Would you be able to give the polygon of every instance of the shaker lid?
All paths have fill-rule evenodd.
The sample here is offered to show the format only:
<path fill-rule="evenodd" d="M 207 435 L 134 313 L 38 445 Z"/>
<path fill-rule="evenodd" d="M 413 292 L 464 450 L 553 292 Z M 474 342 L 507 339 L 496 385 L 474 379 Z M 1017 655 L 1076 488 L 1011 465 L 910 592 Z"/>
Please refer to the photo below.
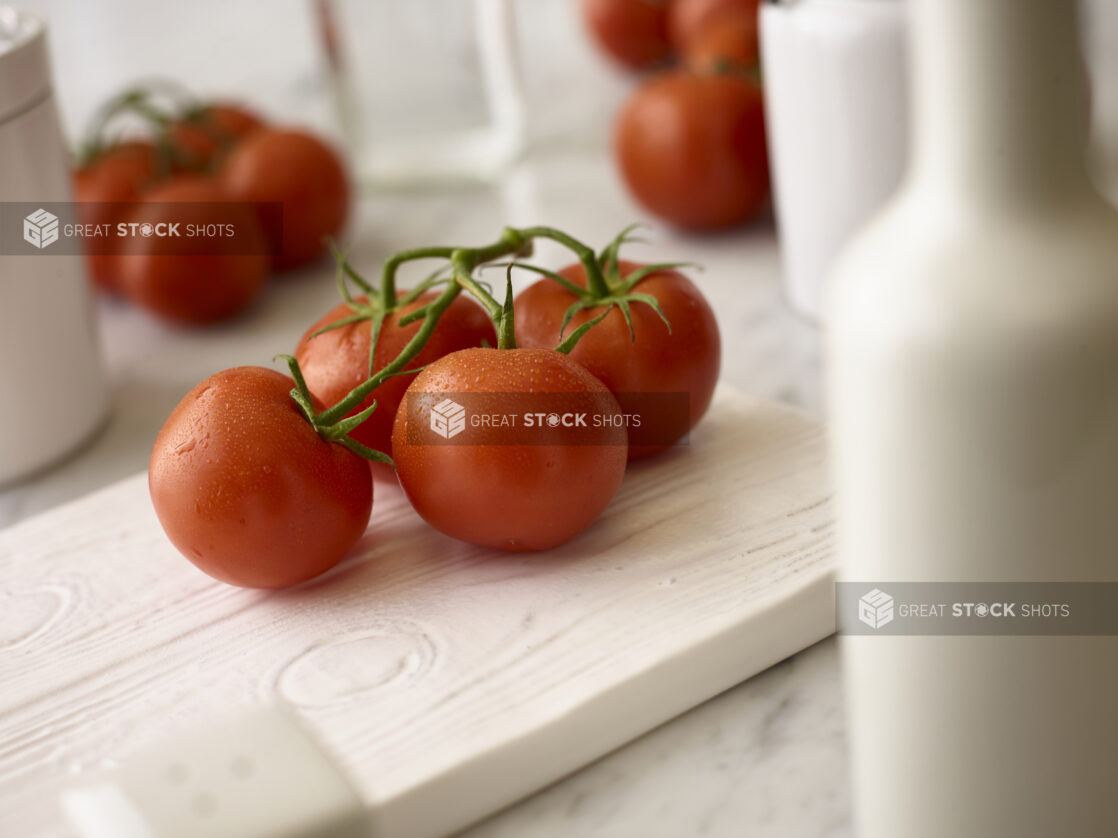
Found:
<path fill-rule="evenodd" d="M 41 19 L 23 10 L 8 5 L 0 5 L 0 123 L 19 114 L 36 104 L 50 93 L 50 77 L 45 38 L 46 27 Z"/>

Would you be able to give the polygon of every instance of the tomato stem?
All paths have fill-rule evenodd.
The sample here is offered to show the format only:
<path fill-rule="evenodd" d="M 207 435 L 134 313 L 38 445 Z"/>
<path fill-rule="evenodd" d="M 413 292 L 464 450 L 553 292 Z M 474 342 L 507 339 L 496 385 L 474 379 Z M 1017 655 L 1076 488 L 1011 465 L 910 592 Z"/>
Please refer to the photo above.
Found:
<path fill-rule="evenodd" d="M 367 419 L 375 410 L 377 406 L 375 401 L 367 408 L 352 416 L 331 421 L 327 417 L 328 411 L 316 413 L 313 406 L 313 398 L 306 383 L 297 359 L 289 355 L 279 355 L 274 358 L 286 360 L 296 386 L 289 392 L 291 397 L 306 420 L 324 441 L 338 444 L 367 459 L 394 466 L 392 459 L 387 454 L 367 447 L 351 438 L 349 433 Z"/>
<path fill-rule="evenodd" d="M 603 297 L 608 296 L 610 291 L 594 251 L 587 245 L 563 232 L 545 225 L 520 229 L 519 234 L 527 238 L 547 238 L 564 245 L 574 253 L 584 268 L 587 278 L 587 287 L 593 297 Z"/>
<path fill-rule="evenodd" d="M 442 313 L 448 308 L 460 291 L 460 286 L 450 283 L 439 297 L 425 308 L 423 323 L 395 359 L 352 390 L 340 401 L 318 415 L 318 421 L 326 425 L 333 424 L 359 405 L 367 396 L 389 377 L 403 370 L 406 364 L 420 352 L 433 332 Z"/>
<path fill-rule="evenodd" d="M 445 258 L 450 260 L 455 282 L 450 282 L 435 300 L 412 313 L 423 320 L 418 330 L 395 358 L 356 387 L 334 405 L 319 413 L 309 409 L 309 394 L 298 393 L 300 376 L 296 376 L 297 362 L 289 361 L 298 386 L 292 396 L 312 424 L 324 438 L 330 438 L 333 429 L 372 392 L 388 378 L 405 370 L 406 365 L 423 349 L 441 317 L 465 286 L 483 302 L 497 323 L 506 322 L 501 328 L 514 342 L 510 296 L 506 307 L 501 307 L 471 276 L 474 269 L 481 263 L 505 256 L 527 253 L 531 242 L 517 230 L 506 228 L 496 243 L 480 248 L 459 248 L 441 247 L 419 248 L 395 254 L 386 261 L 382 270 L 381 302 L 391 299 L 394 307 L 396 303 L 395 274 L 400 265 L 413 260 L 429 258 Z M 370 358 L 375 350 L 377 333 L 371 335 Z M 364 411 L 354 427 L 374 411 L 370 408 Z M 341 270 L 346 263 L 344 257 L 336 252 Z M 409 316 L 400 319 L 401 326 L 415 318 Z M 428 280 L 437 279 L 439 271 Z"/>
<path fill-rule="evenodd" d="M 396 307 L 397 297 L 395 281 L 396 273 L 400 266 L 407 262 L 421 259 L 436 258 L 450 259 L 457 249 L 452 247 L 425 247 L 399 252 L 386 259 L 382 267 L 380 293 L 382 304 L 385 310 L 390 310 Z"/>
<path fill-rule="evenodd" d="M 498 338 L 498 349 L 513 349 L 517 348 L 515 333 L 515 319 L 513 303 L 513 293 L 511 277 L 514 263 L 510 263 L 507 268 L 506 277 L 506 293 L 501 316 L 497 324 Z"/>
<path fill-rule="evenodd" d="M 157 177 L 161 180 L 167 178 L 176 167 L 187 170 L 205 170 L 208 166 L 172 143 L 169 128 L 176 120 L 192 122 L 201 126 L 211 134 L 222 148 L 228 148 L 230 138 L 210 123 L 206 107 L 184 86 L 170 79 L 150 79 L 128 89 L 108 100 L 95 114 L 88 127 L 85 139 L 78 151 L 77 162 L 81 167 L 90 163 L 120 140 L 108 136 L 109 126 L 123 116 L 136 115 L 151 128 L 148 133 L 157 150 Z"/>
<path fill-rule="evenodd" d="M 498 324 L 503 315 L 502 305 L 469 273 L 458 267 L 454 270 L 453 276 L 459 286 L 469 291 L 483 306 L 494 323 Z"/>
<path fill-rule="evenodd" d="M 514 317 L 512 303 L 511 272 L 512 264 L 509 265 L 506 281 L 506 296 L 504 304 L 499 303 L 472 275 L 478 265 L 506 256 L 530 255 L 532 234 L 527 231 L 506 227 L 498 241 L 485 247 L 472 249 L 466 248 L 457 249 L 451 258 L 453 277 L 460 286 L 468 290 L 485 307 L 496 327 L 498 338 L 498 349 L 516 348 Z"/>

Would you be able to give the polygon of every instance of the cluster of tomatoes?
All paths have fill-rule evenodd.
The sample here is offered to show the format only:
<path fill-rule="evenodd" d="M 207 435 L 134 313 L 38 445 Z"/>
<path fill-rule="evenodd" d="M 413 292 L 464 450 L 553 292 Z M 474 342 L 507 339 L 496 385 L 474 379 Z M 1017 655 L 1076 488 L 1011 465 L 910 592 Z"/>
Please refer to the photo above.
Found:
<path fill-rule="evenodd" d="M 391 464 L 408 499 L 422 518 L 447 535 L 476 545 L 514 551 L 546 550 L 569 541 L 597 520 L 620 486 L 629 460 L 660 454 L 702 418 L 711 401 L 720 363 L 720 340 L 712 310 L 695 285 L 671 264 L 641 265 L 618 258 L 623 232 L 600 254 L 552 227 L 506 229 L 498 241 L 480 248 L 423 247 L 388 258 L 376 289 L 340 258 L 339 285 L 344 301 L 309 327 L 288 359 L 291 376 L 264 367 L 240 367 L 215 374 L 190 391 L 165 422 L 152 452 L 148 479 L 155 510 L 170 540 L 194 565 L 223 582 L 272 589 L 302 582 L 336 565 L 368 527 L 375 473 Z M 558 398 L 599 416 L 635 415 L 635 422 L 578 429 L 547 421 L 513 444 L 502 444 L 495 436 L 464 433 L 453 444 L 441 442 L 428 431 L 433 412 L 448 394 L 500 407 L 512 401 L 552 406 Z M 579 260 L 557 271 L 523 264 L 543 277 L 513 298 L 509 282 L 504 302 L 496 301 L 475 274 L 494 259 L 524 257 L 540 237 L 554 239 L 571 248 Z M 401 264 L 417 259 L 437 259 L 441 269 L 409 292 L 395 288 L 395 273 Z M 671 394 L 684 402 L 683 420 L 673 425 L 667 401 L 641 398 L 650 394 Z"/>
<path fill-rule="evenodd" d="M 98 288 L 125 297 L 164 320 L 198 325 L 226 319 L 244 310 L 260 292 L 270 272 L 298 267 L 322 255 L 324 238 L 340 232 L 348 214 L 350 190 L 346 173 L 338 154 L 317 137 L 300 129 L 267 124 L 261 116 L 239 104 L 186 102 L 169 106 L 145 89 L 122 94 L 106 105 L 97 119 L 72 180 L 77 216 L 85 238 L 88 269 Z M 142 136 L 106 142 L 111 127 L 127 117 L 145 126 Z"/>
<path fill-rule="evenodd" d="M 582 0 L 583 18 L 598 44 L 621 64 L 636 71 L 658 71 L 643 81 L 621 110 L 615 125 L 614 152 L 619 169 L 633 196 L 650 212 L 680 228 L 701 231 L 722 229 L 739 225 L 756 216 L 768 200 L 769 178 L 762 95 L 758 69 L 758 0 Z"/>

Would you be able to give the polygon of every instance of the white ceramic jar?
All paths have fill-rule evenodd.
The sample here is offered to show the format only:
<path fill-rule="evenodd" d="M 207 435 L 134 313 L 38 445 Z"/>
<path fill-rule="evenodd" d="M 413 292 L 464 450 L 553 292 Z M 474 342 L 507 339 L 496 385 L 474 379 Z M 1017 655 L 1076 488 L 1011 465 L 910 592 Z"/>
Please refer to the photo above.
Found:
<path fill-rule="evenodd" d="M 898 195 L 840 256 L 833 279 L 826 353 L 836 484 L 841 579 L 887 590 L 890 583 L 1117 582 L 1118 570 L 1118 216 L 1090 186 L 1085 168 L 1086 103 L 1075 4 L 1045 0 L 912 0 L 913 160 Z M 849 635 L 842 639 L 858 832 L 862 838 L 941 838 L 945 836 L 1113 838 L 1118 822 L 1118 636 L 915 636 Z"/>
<path fill-rule="evenodd" d="M 786 296 L 792 308 L 813 321 L 822 318 L 823 281 L 835 255 L 844 242 L 882 205 L 897 185 L 905 164 L 908 135 L 906 103 L 906 2 L 902 0 L 787 0 L 763 4 L 760 13 L 762 66 L 766 96 L 766 120 Z"/>
<path fill-rule="evenodd" d="M 109 402 L 89 287 L 80 255 L 53 254 L 46 248 L 33 255 L 0 254 L 0 484 L 26 476 L 67 454 L 88 438 L 104 419 Z M 31 15 L 8 6 L 0 6 L 0 202 L 8 204 L 71 201 L 68 155 L 56 111 L 51 84 L 44 22 Z"/>

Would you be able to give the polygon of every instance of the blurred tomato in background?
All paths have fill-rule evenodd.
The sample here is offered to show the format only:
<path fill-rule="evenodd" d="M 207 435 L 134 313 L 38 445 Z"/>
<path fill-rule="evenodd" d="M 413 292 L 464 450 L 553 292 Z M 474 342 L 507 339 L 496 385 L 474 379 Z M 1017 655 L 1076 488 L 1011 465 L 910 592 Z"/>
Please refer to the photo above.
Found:
<path fill-rule="evenodd" d="M 758 20 L 755 15 L 733 14 L 726 16 L 716 17 L 697 31 L 687 42 L 682 51 L 685 64 L 696 72 L 714 72 L 733 70 L 748 72 L 756 70 L 759 60 Z"/>
<path fill-rule="evenodd" d="M 668 37 L 668 0 L 581 0 L 581 8 L 589 31 L 603 49 L 621 64 L 635 70 L 642 70 L 666 62 L 673 53 Z"/>
<path fill-rule="evenodd" d="M 175 323 L 201 325 L 223 320 L 242 312 L 253 301 L 267 277 L 269 259 L 264 234 L 249 204 L 234 202 L 216 180 L 198 175 L 177 175 L 144 195 L 144 199 L 122 221 L 141 226 L 178 224 L 229 231 L 229 235 L 167 237 L 145 234 L 124 239 L 116 255 L 118 289 L 131 301 L 164 320 Z"/>
<path fill-rule="evenodd" d="M 684 70 L 654 77 L 637 90 L 619 114 L 616 125 L 615 156 L 624 180 L 638 201 L 655 215 L 679 227 L 699 231 L 726 229 L 754 217 L 766 200 L 769 184 L 761 89 L 754 83 L 731 74 L 696 75 Z"/>
<path fill-rule="evenodd" d="M 156 180 L 158 169 L 157 153 L 154 144 L 148 140 L 129 140 L 109 148 L 80 165 L 73 174 L 73 199 L 79 203 L 77 213 L 80 223 L 96 225 L 116 225 L 125 209 L 121 204 L 139 200 L 144 190 Z M 87 266 L 93 280 L 100 289 L 112 292 L 119 291 L 119 286 L 113 253 L 106 247 L 87 254 Z"/>
<path fill-rule="evenodd" d="M 668 10 L 667 21 L 669 37 L 675 50 L 684 53 L 713 26 L 719 25 L 731 20 L 737 20 L 753 27 L 755 32 L 759 8 L 759 0 L 670 0 Z"/>
<path fill-rule="evenodd" d="M 293 128 L 275 128 L 257 131 L 232 150 L 220 173 L 222 185 L 233 200 L 255 204 L 270 246 L 273 268 L 284 271 L 306 264 L 325 252 L 327 239 L 341 232 L 349 213 L 350 191 L 347 173 L 340 157 L 330 146 L 310 133 Z M 278 215 L 268 204 L 279 204 Z"/>
<path fill-rule="evenodd" d="M 734 227 L 757 217 L 767 204 L 770 182 L 759 63 L 757 0 L 585 0 L 581 6 L 586 28 L 597 43 L 614 58 L 634 70 L 661 69 L 641 82 L 615 117 L 613 151 L 620 176 L 637 202 L 658 218 L 684 230 L 711 231 Z M 674 61 L 679 67 L 663 67 Z"/>

